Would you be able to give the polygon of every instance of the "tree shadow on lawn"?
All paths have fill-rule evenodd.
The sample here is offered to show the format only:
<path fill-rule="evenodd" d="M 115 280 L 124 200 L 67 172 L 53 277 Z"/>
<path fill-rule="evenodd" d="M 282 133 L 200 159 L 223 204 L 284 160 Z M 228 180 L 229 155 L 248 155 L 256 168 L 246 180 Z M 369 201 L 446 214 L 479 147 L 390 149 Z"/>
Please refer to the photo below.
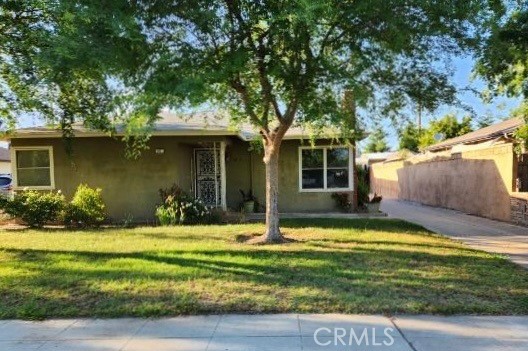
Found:
<path fill-rule="evenodd" d="M 426 234 L 438 235 L 419 225 L 399 219 L 377 218 L 370 219 L 368 218 L 341 218 L 337 219 L 331 218 L 306 218 L 302 219 L 287 219 L 281 220 L 281 227 L 286 228 L 308 228 L 310 227 L 324 229 L 339 229 L 362 230 L 376 230 L 393 233 L 402 233 L 402 230 L 408 232 L 421 232 L 420 234 L 428 233 Z"/>
<path fill-rule="evenodd" d="M 347 252 L 333 250 L 299 249 L 284 251 L 254 250 L 214 250 L 139 252 L 128 253 L 50 250 L 4 249 L 14 258 L 3 262 L 25 271 L 19 275 L 0 281 L 0 318 L 25 318 L 128 315 L 147 316 L 229 312 L 333 312 L 356 313 L 437 313 L 528 314 L 528 272 L 500 257 L 474 254 L 470 251 L 454 254 L 423 252 L 365 247 L 353 247 Z M 94 288 L 106 284 L 116 287 L 106 289 Z"/>
<path fill-rule="evenodd" d="M 337 229 L 362 230 L 376 230 L 393 233 L 402 233 L 402 229 L 408 232 L 417 232 L 435 234 L 419 225 L 398 219 L 378 218 L 371 219 L 367 218 L 300 218 L 296 219 L 285 219 L 281 220 L 281 228 L 293 228 L 297 229 L 302 228 Z M 129 231 L 143 227 L 127 228 L 116 226 L 93 228 L 73 228 L 61 226 L 57 227 L 53 227 L 33 228 L 28 227 L 18 228 L 4 228 L 3 231 L 21 233 L 34 231 L 37 230 L 41 233 L 105 233 L 119 231 Z M 214 229 L 218 226 L 223 227 L 234 225 L 222 223 L 220 224 L 188 225 L 170 227 L 164 226 L 142 226 L 154 230 L 159 229 L 159 233 L 154 232 L 148 233 L 138 233 L 147 236 L 159 235 L 160 239 L 171 234 L 163 234 L 172 228 L 179 231 L 183 229 L 187 229 L 191 232 L 197 228 L 207 228 Z M 256 223 L 241 223 L 238 225 L 255 225 Z"/>

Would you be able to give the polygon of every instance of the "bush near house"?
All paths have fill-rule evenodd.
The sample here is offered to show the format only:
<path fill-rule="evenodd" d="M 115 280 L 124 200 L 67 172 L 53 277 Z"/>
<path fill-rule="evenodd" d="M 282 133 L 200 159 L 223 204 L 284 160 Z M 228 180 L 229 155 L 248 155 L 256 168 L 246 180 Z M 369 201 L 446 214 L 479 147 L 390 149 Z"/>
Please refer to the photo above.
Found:
<path fill-rule="evenodd" d="M 103 223 L 106 218 L 105 205 L 101 195 L 103 189 L 97 188 L 91 188 L 84 184 L 80 184 L 77 189 L 71 202 L 65 206 L 64 215 L 64 222 L 66 226 L 85 227 L 96 227 Z"/>
<path fill-rule="evenodd" d="M 106 219 L 105 206 L 101 196 L 102 189 L 93 189 L 82 183 L 77 189 L 75 195 L 70 203 L 66 203 L 65 199 L 61 191 L 53 192 L 29 190 L 20 191 L 15 193 L 12 199 L 5 197 L 0 197 L 0 208 L 5 213 L 13 217 L 21 220 L 31 227 L 41 227 L 50 222 L 61 222 L 68 226 L 87 227 L 92 227 L 100 225 Z"/>
<path fill-rule="evenodd" d="M 59 219 L 61 213 L 64 208 L 64 197 L 59 190 L 58 192 L 23 191 L 15 193 L 12 199 L 5 197 L 0 197 L 0 208 L 6 213 L 25 222 L 29 227 L 41 227 L 45 224 Z"/>
<path fill-rule="evenodd" d="M 162 200 L 162 204 L 157 207 L 155 214 L 162 226 L 187 224 L 210 223 L 212 220 L 212 214 L 210 209 L 199 199 L 194 199 L 177 185 L 173 185 L 171 188 L 165 189 L 160 189 L 160 196 Z"/>
<path fill-rule="evenodd" d="M 358 206 L 360 209 L 364 209 L 369 201 L 369 195 L 370 191 L 369 178 L 368 170 L 362 166 L 358 165 L 356 168 L 357 176 Z M 349 212 L 352 206 L 352 203 L 349 197 L 349 193 L 343 192 L 336 192 L 331 195 L 335 202 L 337 208 L 345 212 Z"/>

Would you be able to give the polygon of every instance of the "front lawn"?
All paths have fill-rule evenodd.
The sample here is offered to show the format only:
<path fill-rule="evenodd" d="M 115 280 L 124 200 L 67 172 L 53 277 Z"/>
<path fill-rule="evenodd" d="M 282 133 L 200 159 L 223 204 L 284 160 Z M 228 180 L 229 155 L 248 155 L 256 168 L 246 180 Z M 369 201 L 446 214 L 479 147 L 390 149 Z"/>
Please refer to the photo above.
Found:
<path fill-rule="evenodd" d="M 422 228 L 402 221 L 381 219 L 375 220 L 293 220 L 283 221 L 283 233 L 297 241 L 282 245 L 258 246 L 241 243 L 241 235 L 249 236 L 264 232 L 262 224 L 114 229 L 95 231 L 0 231 L 0 318 L 88 317 L 145 316 L 232 312 L 253 313 L 289 312 L 396 313 L 429 313 L 528 314 L 528 272 L 499 256 L 472 250 L 456 242 L 429 233 Z"/>

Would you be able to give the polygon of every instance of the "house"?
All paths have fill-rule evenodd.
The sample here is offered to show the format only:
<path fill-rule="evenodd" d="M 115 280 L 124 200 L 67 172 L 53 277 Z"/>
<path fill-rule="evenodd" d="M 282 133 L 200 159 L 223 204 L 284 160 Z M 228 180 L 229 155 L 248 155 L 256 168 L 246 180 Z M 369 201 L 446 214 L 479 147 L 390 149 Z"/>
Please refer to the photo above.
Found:
<path fill-rule="evenodd" d="M 176 183 L 183 189 L 201 199 L 208 205 L 238 211 L 241 200 L 240 190 L 253 192 L 262 207 L 265 202 L 265 170 L 260 150 L 252 150 L 258 135 L 250 126 L 243 125 L 237 129 L 230 128 L 229 119 L 218 113 L 197 113 L 185 117 L 164 111 L 154 128 L 146 150 L 138 160 L 125 159 L 125 146 L 122 141 L 99 132 L 75 124 L 71 155 L 67 153 L 60 130 L 41 127 L 20 129 L 10 136 L 13 182 L 15 189 L 61 190 L 67 197 L 71 197 L 79 183 L 102 188 L 110 219 L 118 220 L 132 216 L 137 221 L 148 221 L 154 218 L 155 207 L 159 202 L 158 190 Z M 281 147 L 279 177 L 280 194 L 279 204 L 281 212 L 318 212 L 335 210 L 335 204 L 330 195 L 334 192 L 351 192 L 353 188 L 352 152 L 349 146 L 337 144 L 332 133 L 328 130 L 311 146 L 309 140 L 310 133 L 298 127 L 291 128 L 285 136 Z"/>
<path fill-rule="evenodd" d="M 370 167 L 372 164 L 382 162 L 386 160 L 395 154 L 397 152 L 391 151 L 387 151 L 389 152 L 381 152 L 363 153 L 358 157 L 356 159 L 356 164 L 363 166 Z"/>
<path fill-rule="evenodd" d="M 1 147 L 0 148 L 0 174 L 10 174 L 11 172 L 11 163 L 10 152 L 7 148 Z"/>
<path fill-rule="evenodd" d="M 525 122 L 519 118 L 513 118 L 482 129 L 432 145 L 419 154 L 403 159 L 391 159 L 372 165 L 370 177 L 372 189 L 386 198 L 394 198 L 412 201 L 428 205 L 460 210 L 467 213 L 499 220 L 528 225 L 528 152 L 517 153 L 513 133 Z"/>

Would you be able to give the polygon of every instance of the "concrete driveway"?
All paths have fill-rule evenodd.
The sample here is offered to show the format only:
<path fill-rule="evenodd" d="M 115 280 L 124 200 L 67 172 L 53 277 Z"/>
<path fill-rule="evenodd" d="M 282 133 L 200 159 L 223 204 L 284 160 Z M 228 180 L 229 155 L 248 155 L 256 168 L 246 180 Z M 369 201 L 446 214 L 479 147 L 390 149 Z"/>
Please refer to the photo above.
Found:
<path fill-rule="evenodd" d="M 220 315 L 151 319 L 89 319 L 51 320 L 40 322 L 14 321 L 0 321 L 0 350 L 13 351 L 29 350 L 100 351 L 211 351 L 215 350 L 254 351 L 298 351 L 302 350 L 333 351 L 353 350 L 358 351 L 494 351 L 498 350 L 521 351 L 528 350 L 528 317 L 502 317 L 470 316 L 441 317 L 437 316 L 400 316 L 393 318 L 376 315 L 352 315 L 330 314 L 313 315 L 295 314 L 273 315 Z"/>
<path fill-rule="evenodd" d="M 382 203 L 381 209 L 391 217 L 402 219 L 419 224 L 432 231 L 449 236 L 454 239 L 461 240 L 473 248 L 506 255 L 513 261 L 528 268 L 528 228 L 466 214 L 457 211 L 421 205 L 397 200 L 385 199 Z"/>

